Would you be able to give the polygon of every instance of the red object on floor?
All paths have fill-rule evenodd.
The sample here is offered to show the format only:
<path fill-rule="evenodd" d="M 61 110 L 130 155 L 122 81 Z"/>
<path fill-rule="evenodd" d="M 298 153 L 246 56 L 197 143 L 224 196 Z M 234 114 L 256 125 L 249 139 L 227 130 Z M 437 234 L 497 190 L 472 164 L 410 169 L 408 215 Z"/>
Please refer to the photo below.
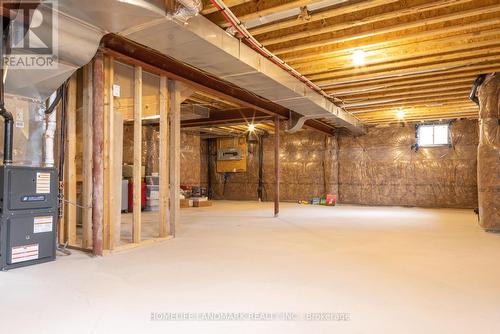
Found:
<path fill-rule="evenodd" d="M 335 205 L 336 203 L 336 195 L 328 194 L 326 197 L 326 205 Z"/>
<path fill-rule="evenodd" d="M 133 182 L 129 182 L 128 185 L 128 210 L 129 212 L 133 212 Z M 145 209 L 146 203 L 146 183 L 142 181 L 141 186 L 141 210 Z"/>

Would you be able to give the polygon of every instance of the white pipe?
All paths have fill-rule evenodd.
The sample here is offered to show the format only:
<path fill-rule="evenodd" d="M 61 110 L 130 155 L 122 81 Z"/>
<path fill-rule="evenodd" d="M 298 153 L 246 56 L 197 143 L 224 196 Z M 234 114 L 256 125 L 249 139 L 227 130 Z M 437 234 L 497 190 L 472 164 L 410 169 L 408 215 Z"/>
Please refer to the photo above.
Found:
<path fill-rule="evenodd" d="M 46 124 L 44 138 L 44 145 L 45 143 L 44 152 L 45 156 L 44 159 L 45 165 L 49 167 L 53 167 L 55 162 L 54 159 L 54 144 L 55 134 L 57 126 L 57 112 L 55 108 L 52 113 L 46 116 Z M 57 90 L 49 97 L 49 105 L 52 105 L 57 95 Z"/>

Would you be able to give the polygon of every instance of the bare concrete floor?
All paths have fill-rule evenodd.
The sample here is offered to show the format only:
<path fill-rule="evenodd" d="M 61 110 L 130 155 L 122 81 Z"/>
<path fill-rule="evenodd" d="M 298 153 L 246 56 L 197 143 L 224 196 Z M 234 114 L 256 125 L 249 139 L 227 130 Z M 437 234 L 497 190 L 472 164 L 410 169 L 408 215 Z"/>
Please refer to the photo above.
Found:
<path fill-rule="evenodd" d="M 332 208 L 282 204 L 281 218 L 271 218 L 272 205 L 246 202 L 216 202 L 213 208 L 184 209 L 176 239 L 100 258 L 92 258 L 77 252 L 67 257 L 58 257 L 56 262 L 0 273 L 0 320 L 2 333 L 322 333 L 500 333 L 500 236 L 483 232 L 478 226 L 471 210 L 439 210 L 427 209 L 341 206 Z M 254 322 L 150 321 L 151 312 L 295 312 L 299 318 L 295 321 L 276 321 Z M 348 312 L 351 321 L 299 321 L 306 312 Z"/>

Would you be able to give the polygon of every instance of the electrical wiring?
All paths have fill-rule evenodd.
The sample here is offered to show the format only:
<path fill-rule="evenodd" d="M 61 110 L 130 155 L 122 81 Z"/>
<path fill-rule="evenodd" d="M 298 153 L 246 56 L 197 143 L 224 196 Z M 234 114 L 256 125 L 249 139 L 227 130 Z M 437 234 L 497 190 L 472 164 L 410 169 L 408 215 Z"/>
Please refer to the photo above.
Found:
<path fill-rule="evenodd" d="M 209 0 L 212 4 L 224 17 L 229 24 L 247 41 L 250 46 L 262 55 L 284 70 L 288 72 L 293 76 L 321 95 L 329 99 L 333 98 L 325 92 L 318 86 L 283 61 L 266 48 L 254 38 L 242 23 L 221 0 Z"/>

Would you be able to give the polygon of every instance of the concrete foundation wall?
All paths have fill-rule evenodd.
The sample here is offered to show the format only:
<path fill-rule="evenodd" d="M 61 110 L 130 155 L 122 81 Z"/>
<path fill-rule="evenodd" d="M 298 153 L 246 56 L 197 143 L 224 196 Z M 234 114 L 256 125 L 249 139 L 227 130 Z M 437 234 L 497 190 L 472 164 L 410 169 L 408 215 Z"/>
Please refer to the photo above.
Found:
<path fill-rule="evenodd" d="M 339 184 L 340 202 L 367 205 L 395 205 L 428 207 L 477 208 L 477 179 L 476 174 L 477 166 L 478 122 L 473 120 L 463 120 L 452 123 L 451 130 L 453 147 L 420 148 L 417 152 L 410 147 L 415 143 L 415 124 L 397 125 L 369 128 L 367 134 L 359 137 L 347 136 L 339 136 Z"/>

